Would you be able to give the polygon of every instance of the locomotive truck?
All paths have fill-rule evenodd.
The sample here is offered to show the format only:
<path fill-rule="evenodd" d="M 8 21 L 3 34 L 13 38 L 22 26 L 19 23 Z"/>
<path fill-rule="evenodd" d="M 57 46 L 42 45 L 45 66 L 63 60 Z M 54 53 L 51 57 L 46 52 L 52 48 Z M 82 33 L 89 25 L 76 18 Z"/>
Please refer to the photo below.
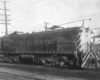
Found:
<path fill-rule="evenodd" d="M 20 34 L 17 32 L 11 33 L 13 34 L 7 35 L 5 36 L 0 39 L 0 60 L 3 62 L 8 62 L 25 63 L 29 63 L 33 64 L 35 63 L 39 64 L 52 66 L 57 65 L 55 66 L 77 67 L 82 67 L 83 62 L 82 59 L 84 56 L 84 52 L 89 50 L 90 48 L 86 45 L 90 43 L 90 31 L 88 29 L 81 26 L 77 26 L 77 27 L 66 28 L 52 31 L 48 31 L 32 33 L 27 33 L 29 34 L 24 33 Z"/>

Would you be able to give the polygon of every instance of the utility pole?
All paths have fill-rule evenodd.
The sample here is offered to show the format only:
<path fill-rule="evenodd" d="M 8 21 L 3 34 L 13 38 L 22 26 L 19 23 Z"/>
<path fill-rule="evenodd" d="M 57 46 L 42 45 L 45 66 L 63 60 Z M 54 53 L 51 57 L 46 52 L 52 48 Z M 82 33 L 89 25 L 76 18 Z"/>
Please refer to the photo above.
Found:
<path fill-rule="evenodd" d="M 7 36 L 8 32 L 7 21 L 7 17 L 6 6 L 6 2 L 4 0 L 4 6 L 5 18 L 5 23 L 6 31 L 5 33 Z"/>
<path fill-rule="evenodd" d="M 6 14 L 8 13 L 7 12 L 8 8 L 7 10 L 6 5 L 7 1 L 0 1 L 4 3 L 4 9 L 0 9 L 0 10 L 4 10 L 4 14 L 0 14 L 0 15 L 4 16 L 5 20 L 1 20 L 4 21 L 5 21 L 5 23 L 0 23 L 1 24 L 5 24 L 5 30 L 6 28 L 5 35 L 9 34 L 8 33 L 8 24 L 10 24 L 6 22 L 9 21 L 11 20 L 7 20 L 7 16 L 10 16 Z"/>
<path fill-rule="evenodd" d="M 44 26 L 45 30 L 46 32 L 48 27 L 46 26 L 51 23 L 44 22 L 42 23 L 45 23 L 45 28 Z"/>

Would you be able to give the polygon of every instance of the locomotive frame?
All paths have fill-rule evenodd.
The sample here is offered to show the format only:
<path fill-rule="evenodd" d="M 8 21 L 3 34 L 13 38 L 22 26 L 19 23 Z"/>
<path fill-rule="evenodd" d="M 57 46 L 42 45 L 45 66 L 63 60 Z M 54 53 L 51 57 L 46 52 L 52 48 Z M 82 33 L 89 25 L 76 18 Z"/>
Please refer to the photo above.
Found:
<path fill-rule="evenodd" d="M 25 63 L 32 63 L 32 64 L 36 63 L 44 65 L 54 66 L 55 65 L 59 66 L 76 67 L 82 67 L 82 59 L 85 51 L 89 50 L 88 46 L 84 45 L 87 43 L 90 43 L 90 32 L 86 30 L 88 29 L 81 26 L 78 27 L 75 27 L 62 29 L 54 31 L 50 31 L 42 32 L 27 34 L 19 34 L 16 32 L 13 33 L 8 36 L 3 36 L 5 37 L 1 38 L 0 45 L 0 54 L 1 58 L 0 58 L 2 62 L 8 62 Z"/>

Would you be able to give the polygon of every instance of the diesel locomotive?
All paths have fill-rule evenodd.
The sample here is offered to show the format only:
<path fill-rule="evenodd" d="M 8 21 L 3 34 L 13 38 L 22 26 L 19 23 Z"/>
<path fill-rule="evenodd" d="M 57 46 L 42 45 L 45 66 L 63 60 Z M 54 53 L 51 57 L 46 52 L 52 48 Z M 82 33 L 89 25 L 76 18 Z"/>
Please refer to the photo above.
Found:
<path fill-rule="evenodd" d="M 89 50 L 90 48 L 86 45 L 90 43 L 90 31 L 88 29 L 81 26 L 77 26 L 79 27 L 74 27 L 61 29 L 57 30 L 49 31 L 40 32 L 32 33 L 21 33 L 15 32 L 9 35 L 4 36 L 0 38 L 0 61 L 3 62 L 9 62 L 22 63 L 26 63 L 37 64 L 54 66 L 54 65 L 58 66 L 75 67 L 82 67 L 82 65 L 83 61 L 82 61 L 84 54 L 84 52 Z"/>

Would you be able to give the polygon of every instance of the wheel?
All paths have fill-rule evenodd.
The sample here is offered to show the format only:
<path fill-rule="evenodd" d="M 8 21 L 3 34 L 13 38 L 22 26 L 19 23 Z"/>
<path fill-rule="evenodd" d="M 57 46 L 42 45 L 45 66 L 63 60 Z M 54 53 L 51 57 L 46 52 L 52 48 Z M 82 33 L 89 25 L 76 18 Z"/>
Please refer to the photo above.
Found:
<path fill-rule="evenodd" d="M 59 62 L 60 67 L 63 67 L 64 66 L 64 62 L 60 61 L 62 62 Z"/>
<path fill-rule="evenodd" d="M 71 59 L 69 62 L 69 67 L 72 68 L 76 68 L 77 60 L 75 59 Z"/>

